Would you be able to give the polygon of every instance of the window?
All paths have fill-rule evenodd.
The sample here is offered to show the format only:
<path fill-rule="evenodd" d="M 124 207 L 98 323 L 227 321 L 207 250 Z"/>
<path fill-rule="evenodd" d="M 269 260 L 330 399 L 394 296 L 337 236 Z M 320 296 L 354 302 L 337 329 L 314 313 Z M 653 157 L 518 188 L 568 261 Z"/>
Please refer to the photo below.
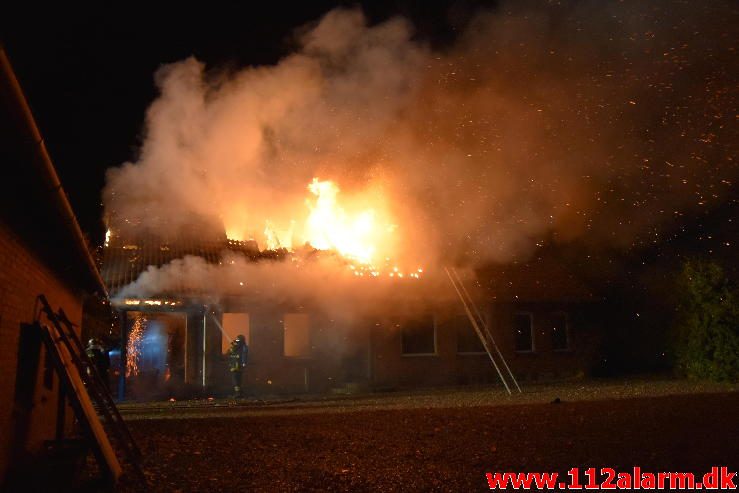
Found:
<path fill-rule="evenodd" d="M 485 349 L 478 335 L 467 316 L 457 316 L 449 322 L 454 324 L 456 329 L 457 341 L 457 353 L 485 353 Z"/>
<path fill-rule="evenodd" d="M 552 347 L 554 351 L 565 351 L 569 349 L 569 330 L 567 316 L 565 313 L 556 313 L 552 315 L 551 322 L 551 335 Z"/>
<path fill-rule="evenodd" d="M 402 352 L 405 355 L 419 355 L 423 354 L 427 355 L 436 354 L 436 343 L 434 318 L 430 316 L 425 318 L 404 323 L 401 328 Z"/>
<path fill-rule="evenodd" d="M 306 357 L 310 355 L 310 330 L 309 317 L 305 314 L 293 313 L 291 314 L 286 314 L 283 321 L 284 329 L 284 355 L 291 357 Z"/>
<path fill-rule="evenodd" d="M 514 317 L 514 326 L 515 348 L 516 352 L 531 352 L 534 350 L 533 337 L 533 316 L 529 313 L 517 313 Z"/>
<path fill-rule="evenodd" d="M 250 319 L 248 313 L 224 313 L 223 318 L 222 331 L 223 329 L 222 340 L 222 353 L 225 353 L 229 349 L 231 341 L 232 341 L 239 335 L 245 336 L 247 345 L 250 343 Z"/>

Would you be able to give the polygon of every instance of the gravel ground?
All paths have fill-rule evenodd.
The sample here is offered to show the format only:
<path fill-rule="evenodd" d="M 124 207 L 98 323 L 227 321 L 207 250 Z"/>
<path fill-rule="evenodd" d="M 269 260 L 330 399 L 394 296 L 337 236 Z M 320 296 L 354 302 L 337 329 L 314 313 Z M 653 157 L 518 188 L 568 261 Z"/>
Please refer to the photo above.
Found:
<path fill-rule="evenodd" d="M 119 404 L 119 409 L 127 421 L 146 419 L 170 419 L 274 415 L 349 412 L 365 410 L 494 406 L 547 403 L 557 398 L 568 401 L 581 401 L 690 394 L 697 394 L 739 391 L 739 385 L 722 383 L 650 378 L 577 381 L 552 384 L 524 385 L 523 392 L 509 395 L 500 387 L 462 387 L 396 392 L 374 393 L 358 395 L 305 395 L 296 397 L 266 396 L 261 398 L 231 399 L 206 399 Z"/>
<path fill-rule="evenodd" d="M 146 459 L 144 465 L 150 491 L 407 491 L 411 490 L 470 491 L 486 489 L 485 471 L 566 471 L 572 467 L 606 466 L 626 470 L 638 464 L 643 470 L 704 472 L 714 465 L 739 466 L 739 394 L 734 386 L 673 381 L 623 382 L 572 384 L 555 387 L 529 388 L 524 395 L 510 398 L 488 389 L 404 393 L 395 395 L 291 401 L 281 399 L 242 402 L 210 401 L 122 406 Z"/>

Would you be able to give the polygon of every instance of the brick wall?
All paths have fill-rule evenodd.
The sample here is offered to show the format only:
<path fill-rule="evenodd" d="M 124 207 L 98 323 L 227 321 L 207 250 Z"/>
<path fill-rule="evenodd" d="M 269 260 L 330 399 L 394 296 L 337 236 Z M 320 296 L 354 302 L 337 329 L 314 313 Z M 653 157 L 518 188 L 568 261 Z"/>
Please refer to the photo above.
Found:
<path fill-rule="evenodd" d="M 30 415 L 16 407 L 15 400 L 20 334 L 20 324 L 34 322 L 36 296 L 44 293 L 54 309 L 62 307 L 72 322 L 79 324 L 81 319 L 82 305 L 82 295 L 66 285 L 29 250 L 13 232 L 0 221 L 0 403 L 0 481 L 1 485 L 11 461 L 22 460 L 25 453 L 33 453 L 39 450 L 44 441 L 55 436 L 58 381 L 55 375 L 50 389 L 43 384 L 44 353 L 41 347 L 37 345 L 40 356 L 35 388 L 32 395 Z M 26 436 L 19 436 L 18 419 L 27 420 L 28 426 Z M 71 411 L 66 416 L 71 417 Z"/>
<path fill-rule="evenodd" d="M 382 316 L 338 321 L 316 311 L 302 310 L 309 315 L 310 333 L 310 349 L 305 356 L 284 356 L 284 314 L 301 312 L 299 308 L 288 306 L 252 304 L 230 300 L 224 311 L 249 314 L 249 356 L 242 387 L 252 394 L 317 393 L 337 390 L 353 385 L 384 389 L 473 384 L 499 384 L 499 378 L 486 352 L 459 352 L 460 332 L 477 341 L 469 320 L 454 307 L 440 307 L 420 313 L 433 317 L 435 330 L 435 351 L 431 354 L 404 354 L 401 331 L 403 317 Z M 595 303 L 543 302 L 529 303 L 519 302 L 481 306 L 497 343 L 517 378 L 522 382 L 556 380 L 587 374 L 592 366 L 601 332 Z M 231 388 L 230 373 L 221 352 L 221 334 L 213 318 L 223 316 L 218 313 L 207 318 L 207 395 L 229 393 Z M 187 347 L 189 386 L 186 390 L 198 393 L 201 386 L 203 313 L 200 306 L 193 306 L 187 318 Z M 534 351 L 516 352 L 513 319 L 517 312 L 529 313 L 532 317 Z M 554 315 L 566 316 L 569 345 L 565 349 L 553 347 L 551 331 Z"/>
<path fill-rule="evenodd" d="M 445 321 L 444 315 L 437 316 L 436 353 L 428 355 L 404 355 L 402 351 L 401 332 L 392 318 L 355 321 L 350 328 L 311 312 L 311 356 L 304 358 L 283 357 L 283 329 L 280 318 L 288 309 L 243 309 L 250 314 L 250 356 L 244 379 L 245 387 L 256 393 L 325 392 L 348 381 L 365 381 L 374 388 L 392 388 L 499 383 L 499 378 L 486 354 L 458 354 L 456 320 Z M 588 373 L 596 356 L 597 341 L 601 332 L 598 318 L 589 315 L 592 303 L 519 303 L 491 307 L 486 312 L 495 339 L 517 378 L 524 382 L 561 379 Z M 521 310 L 532 314 L 535 350 L 530 353 L 517 353 L 514 346 L 513 315 Z M 552 347 L 550 329 L 552 313 L 567 315 L 570 346 L 567 350 L 556 350 Z M 355 380 L 347 375 L 344 358 L 353 355 L 351 348 L 360 349 L 355 366 L 359 367 Z M 220 388 L 226 388 L 226 366 L 219 372 L 211 373 L 211 383 Z M 463 330 L 473 330 L 463 317 Z"/>
<path fill-rule="evenodd" d="M 489 314 L 489 322 L 495 338 L 509 365 L 519 380 L 524 381 L 551 380 L 589 373 L 598 357 L 598 347 L 602 332 L 602 320 L 597 313 L 598 305 L 593 303 L 564 303 L 549 302 L 545 303 L 523 303 L 497 304 L 492 307 Z M 532 316 L 533 331 L 532 335 L 534 350 L 530 352 L 517 352 L 515 348 L 514 326 L 513 318 L 516 313 L 528 313 Z M 555 350 L 552 345 L 551 330 L 553 314 L 565 314 L 567 318 L 569 348 L 565 350 Z"/>

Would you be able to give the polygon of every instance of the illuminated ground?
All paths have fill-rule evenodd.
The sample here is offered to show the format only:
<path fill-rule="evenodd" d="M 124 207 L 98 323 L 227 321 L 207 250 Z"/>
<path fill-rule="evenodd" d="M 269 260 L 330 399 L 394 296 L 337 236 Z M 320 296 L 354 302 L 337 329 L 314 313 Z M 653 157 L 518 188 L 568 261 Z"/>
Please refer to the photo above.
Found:
<path fill-rule="evenodd" d="M 484 472 L 498 470 L 533 471 L 544 470 L 565 471 L 574 466 L 608 466 L 623 470 L 639 464 L 643 469 L 702 472 L 713 465 L 739 466 L 739 427 L 735 424 L 739 409 L 739 393 L 736 386 L 668 381 L 596 384 L 570 384 L 554 388 L 528 389 L 526 395 L 511 399 L 485 389 L 401 394 L 303 401 L 274 400 L 230 405 L 226 402 L 168 404 L 164 406 L 123 406 L 130 425 L 144 452 L 146 473 L 153 491 L 273 491 L 324 490 L 357 491 L 434 490 L 457 491 L 484 490 Z M 560 404 L 550 401 L 560 396 Z"/>
<path fill-rule="evenodd" d="M 368 393 L 352 395 L 333 395 L 263 396 L 240 399 L 201 399 L 118 404 L 120 411 L 127 420 L 152 419 L 169 419 L 274 415 L 350 412 L 365 410 L 384 410 L 422 408 L 445 408 L 483 406 L 497 406 L 542 403 L 548 403 L 557 398 L 564 401 L 576 401 L 664 396 L 678 394 L 695 394 L 739 391 L 739 385 L 654 378 L 637 378 L 633 379 L 574 381 L 549 384 L 522 383 L 522 394 L 515 392 L 510 397 L 501 386 L 491 387 L 461 387 L 407 391 Z"/>

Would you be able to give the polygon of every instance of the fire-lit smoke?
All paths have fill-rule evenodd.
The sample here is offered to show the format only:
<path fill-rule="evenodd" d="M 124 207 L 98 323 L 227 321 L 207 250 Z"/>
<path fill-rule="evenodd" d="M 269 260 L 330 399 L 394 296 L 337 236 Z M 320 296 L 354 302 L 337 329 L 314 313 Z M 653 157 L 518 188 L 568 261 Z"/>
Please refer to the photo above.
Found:
<path fill-rule="evenodd" d="M 430 278 L 423 283 L 417 282 L 421 275 L 421 268 L 405 272 L 396 267 L 385 268 L 380 275 L 374 276 L 371 269 L 355 265 L 337 254 L 327 254 L 305 258 L 297 254 L 285 262 L 272 261 L 252 262 L 237 254 L 224 254 L 220 263 L 210 263 L 201 257 L 191 256 L 175 260 L 160 268 L 150 267 L 134 282 L 124 288 L 116 297 L 121 300 L 143 298 L 154 295 L 176 294 L 184 291 L 197 293 L 205 304 L 218 303 L 226 297 L 236 297 L 257 304 L 266 300 L 276 305 L 299 306 L 318 306 L 336 318 L 360 316 L 394 308 L 396 312 L 410 311 L 422 307 L 433 294 L 436 300 L 440 300 L 438 279 Z M 394 299 L 387 299 L 388 288 L 392 288 Z"/>
<path fill-rule="evenodd" d="M 253 238 L 264 248 L 295 247 L 307 242 L 318 248 L 335 249 L 361 261 L 390 258 L 407 270 L 452 261 L 475 265 L 524 259 L 540 245 L 567 242 L 622 248 L 645 246 L 676 230 L 684 216 L 719 205 L 735 191 L 737 56 L 736 10 L 730 3 L 710 2 L 690 5 L 674 2 L 510 2 L 493 11 L 477 13 L 452 45 L 437 50 L 414 38 L 412 25 L 400 17 L 369 27 L 359 10 L 336 9 L 298 35 L 296 51 L 273 65 L 226 72 L 192 58 L 162 67 L 155 76 L 161 94 L 148 110 L 143 143 L 137 161 L 110 170 L 104 196 L 107 216 L 120 231 L 133 228 L 167 236 L 195 230 L 194 221 L 210 221 L 236 238 Z"/>

